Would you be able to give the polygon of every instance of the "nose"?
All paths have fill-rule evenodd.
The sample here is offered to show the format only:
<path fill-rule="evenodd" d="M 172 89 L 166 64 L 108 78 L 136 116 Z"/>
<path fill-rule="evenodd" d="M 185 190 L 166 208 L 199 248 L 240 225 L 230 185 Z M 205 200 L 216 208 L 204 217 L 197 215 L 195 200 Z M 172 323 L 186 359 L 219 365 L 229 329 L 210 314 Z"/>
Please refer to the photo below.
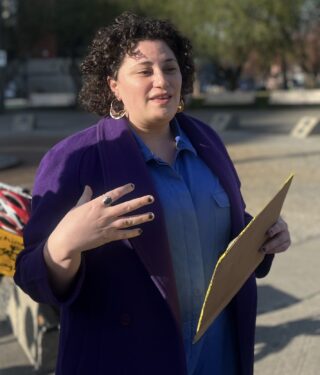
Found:
<path fill-rule="evenodd" d="M 154 73 L 154 86 L 157 87 L 164 88 L 168 86 L 168 82 L 166 77 L 163 71 L 159 69 L 159 70 Z"/>

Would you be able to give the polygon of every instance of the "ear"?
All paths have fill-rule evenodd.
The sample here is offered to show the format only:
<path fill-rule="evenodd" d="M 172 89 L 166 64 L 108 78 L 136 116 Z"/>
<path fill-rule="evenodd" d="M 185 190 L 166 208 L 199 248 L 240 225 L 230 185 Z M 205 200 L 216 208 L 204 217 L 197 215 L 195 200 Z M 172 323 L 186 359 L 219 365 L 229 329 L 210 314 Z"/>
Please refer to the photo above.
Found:
<path fill-rule="evenodd" d="M 120 100 L 119 95 L 118 84 L 116 80 L 114 78 L 108 77 L 107 80 L 108 86 L 109 84 L 110 89 L 118 100 Z"/>

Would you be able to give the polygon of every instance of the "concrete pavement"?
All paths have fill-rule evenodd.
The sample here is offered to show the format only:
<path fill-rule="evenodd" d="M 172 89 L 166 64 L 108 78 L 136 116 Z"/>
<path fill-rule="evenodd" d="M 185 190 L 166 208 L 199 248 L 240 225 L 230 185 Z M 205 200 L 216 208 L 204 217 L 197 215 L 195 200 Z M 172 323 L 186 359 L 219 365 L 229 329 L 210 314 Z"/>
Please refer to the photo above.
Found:
<path fill-rule="evenodd" d="M 295 176 L 283 209 L 283 216 L 289 224 L 292 240 L 292 246 L 287 252 L 276 256 L 270 274 L 265 278 L 258 281 L 258 309 L 255 354 L 255 375 L 316 375 L 320 373 L 320 277 L 319 272 L 320 250 L 320 202 L 319 198 L 320 182 L 320 136 L 314 136 L 300 140 L 284 135 L 275 135 L 269 134 L 250 139 L 254 134 L 247 135 L 247 139 L 240 142 L 235 140 L 236 134 L 230 135 L 226 131 L 223 135 L 228 145 L 228 137 L 231 142 L 228 147 L 242 181 L 242 188 L 248 211 L 255 214 L 263 207 L 290 172 L 294 172 Z"/>
<path fill-rule="evenodd" d="M 320 136 L 316 135 L 299 140 L 287 135 L 300 117 L 310 113 L 299 110 L 268 112 L 253 111 L 238 113 L 240 126 L 238 130 L 226 131 L 221 133 L 240 176 L 243 194 L 247 205 L 247 210 L 254 215 L 258 213 L 280 186 L 291 171 L 296 174 L 283 209 L 283 215 L 290 226 L 293 244 L 287 252 L 276 256 L 271 272 L 265 279 L 258 280 L 258 295 L 259 301 L 257 321 L 255 371 L 255 375 L 318 375 L 320 370 L 320 277 L 318 272 L 320 261 L 320 203 L 319 199 L 320 175 Z M 50 116 L 52 125 L 46 128 L 39 126 L 37 134 L 14 137 L 8 129 L 4 129 L 0 138 L 0 153 L 4 152 L 9 155 L 17 155 L 24 161 L 16 168 L 0 171 L 0 181 L 21 184 L 31 188 L 34 173 L 39 159 L 48 147 L 64 135 L 86 125 L 79 122 L 80 114 L 76 115 L 73 119 L 71 114 L 67 114 L 69 126 L 64 122 L 64 126 L 52 128 L 55 123 L 60 123 L 66 114 L 57 113 L 54 122 L 51 113 L 43 114 L 43 121 Z M 0 325 L 0 375 L 32 374 L 32 370 L 26 358 L 10 333 L 10 328 L 3 319 Z M 196 115 L 208 121 L 213 113 L 205 111 Z M 311 111 L 319 115 L 319 111 Z M 39 135 L 42 128 L 44 133 Z"/>
<path fill-rule="evenodd" d="M 293 245 L 286 255 L 278 256 L 275 260 L 271 274 L 266 279 L 259 282 L 259 292 L 260 299 L 256 333 L 255 375 L 278 375 L 282 374 L 311 375 L 320 374 L 320 303 L 319 252 L 320 237 L 303 242 L 299 245 Z"/>

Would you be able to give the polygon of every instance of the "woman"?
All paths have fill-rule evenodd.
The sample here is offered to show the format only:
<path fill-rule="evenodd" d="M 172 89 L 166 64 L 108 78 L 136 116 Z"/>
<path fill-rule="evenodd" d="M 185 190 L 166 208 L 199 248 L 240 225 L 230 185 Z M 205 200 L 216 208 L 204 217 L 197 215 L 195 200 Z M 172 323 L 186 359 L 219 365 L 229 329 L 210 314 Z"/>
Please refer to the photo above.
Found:
<path fill-rule="evenodd" d="M 41 162 L 34 187 L 31 219 L 25 231 L 25 249 L 18 258 L 15 277 L 16 283 L 35 300 L 60 306 L 61 312 L 60 346 L 56 374 L 185 374 L 252 374 L 256 296 L 255 277 L 265 276 L 269 271 L 274 253 L 286 250 L 290 241 L 286 224 L 280 219 L 269 231 L 269 239 L 262 248 L 266 256 L 255 272 L 199 342 L 192 346 L 197 321 L 207 286 L 218 255 L 251 219 L 245 212 L 238 177 L 222 143 L 214 131 L 199 121 L 182 113 L 184 96 L 192 91 L 194 69 L 191 45 L 170 23 L 125 13 L 116 19 L 112 25 L 99 30 L 82 65 L 84 85 L 79 98 L 86 109 L 104 116 L 97 124 L 64 140 L 51 149 Z"/>

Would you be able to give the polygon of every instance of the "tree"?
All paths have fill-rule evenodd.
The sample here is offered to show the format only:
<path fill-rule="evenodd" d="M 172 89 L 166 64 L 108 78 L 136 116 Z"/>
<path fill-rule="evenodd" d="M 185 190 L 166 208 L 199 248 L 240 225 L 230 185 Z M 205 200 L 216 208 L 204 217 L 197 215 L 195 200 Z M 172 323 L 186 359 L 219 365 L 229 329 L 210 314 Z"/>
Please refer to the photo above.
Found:
<path fill-rule="evenodd" d="M 226 71 L 231 70 L 230 81 L 229 88 L 233 89 L 237 88 L 237 81 L 241 74 L 243 66 L 253 52 L 259 55 L 262 69 L 270 65 L 276 56 L 280 56 L 284 78 L 284 88 L 288 88 L 286 76 L 288 60 L 293 53 L 294 47 L 294 33 L 300 27 L 301 17 L 301 10 L 305 0 L 297 0 L 290 2 L 283 0 L 240 0 L 236 1 L 228 0 L 211 0 L 213 10 L 209 12 L 205 11 L 205 22 L 198 23 L 197 28 L 198 33 L 196 42 L 222 66 Z"/>
<path fill-rule="evenodd" d="M 297 33 L 309 28 L 310 18 L 320 0 L 296 0 L 292 1 L 282 0 L 192 0 L 185 1 L 179 0 L 164 0 L 160 2 L 154 2 L 150 0 L 136 0 L 134 7 L 130 1 L 122 2 L 141 13 L 145 13 L 170 18 L 192 40 L 197 55 L 209 57 L 224 73 L 228 81 L 228 87 L 235 90 L 244 65 L 252 53 L 260 57 L 261 70 L 268 70 L 271 64 L 276 58 L 280 59 L 284 76 L 284 88 L 287 88 L 287 70 L 288 62 L 297 57 Z M 300 57 L 305 56 L 307 52 L 300 52 Z"/>
<path fill-rule="evenodd" d="M 317 77 L 320 72 L 320 41 L 319 37 L 320 29 L 320 0 L 310 0 L 305 2 L 302 13 L 302 23 L 300 28 L 294 37 L 295 39 L 295 56 L 300 66 L 303 70 L 310 78 L 310 86 L 315 88 Z"/>
<path fill-rule="evenodd" d="M 170 19 L 193 42 L 196 56 L 209 58 L 220 70 L 225 77 L 229 89 L 233 90 L 237 88 L 244 65 L 250 56 L 255 55 L 261 71 L 268 71 L 275 58 L 281 61 L 284 78 L 284 88 L 287 87 L 286 73 L 288 64 L 292 61 L 298 61 L 304 70 L 316 78 L 319 70 L 319 50 L 318 33 L 320 0 L 200 0 L 164 0 L 156 2 L 152 0 L 32 0 L 19 0 L 19 9 L 17 41 L 22 54 L 29 55 L 33 45 L 44 35 L 56 35 L 57 51 L 60 56 L 81 56 L 97 28 L 108 23 L 124 10 L 132 10 L 140 14 Z"/>

